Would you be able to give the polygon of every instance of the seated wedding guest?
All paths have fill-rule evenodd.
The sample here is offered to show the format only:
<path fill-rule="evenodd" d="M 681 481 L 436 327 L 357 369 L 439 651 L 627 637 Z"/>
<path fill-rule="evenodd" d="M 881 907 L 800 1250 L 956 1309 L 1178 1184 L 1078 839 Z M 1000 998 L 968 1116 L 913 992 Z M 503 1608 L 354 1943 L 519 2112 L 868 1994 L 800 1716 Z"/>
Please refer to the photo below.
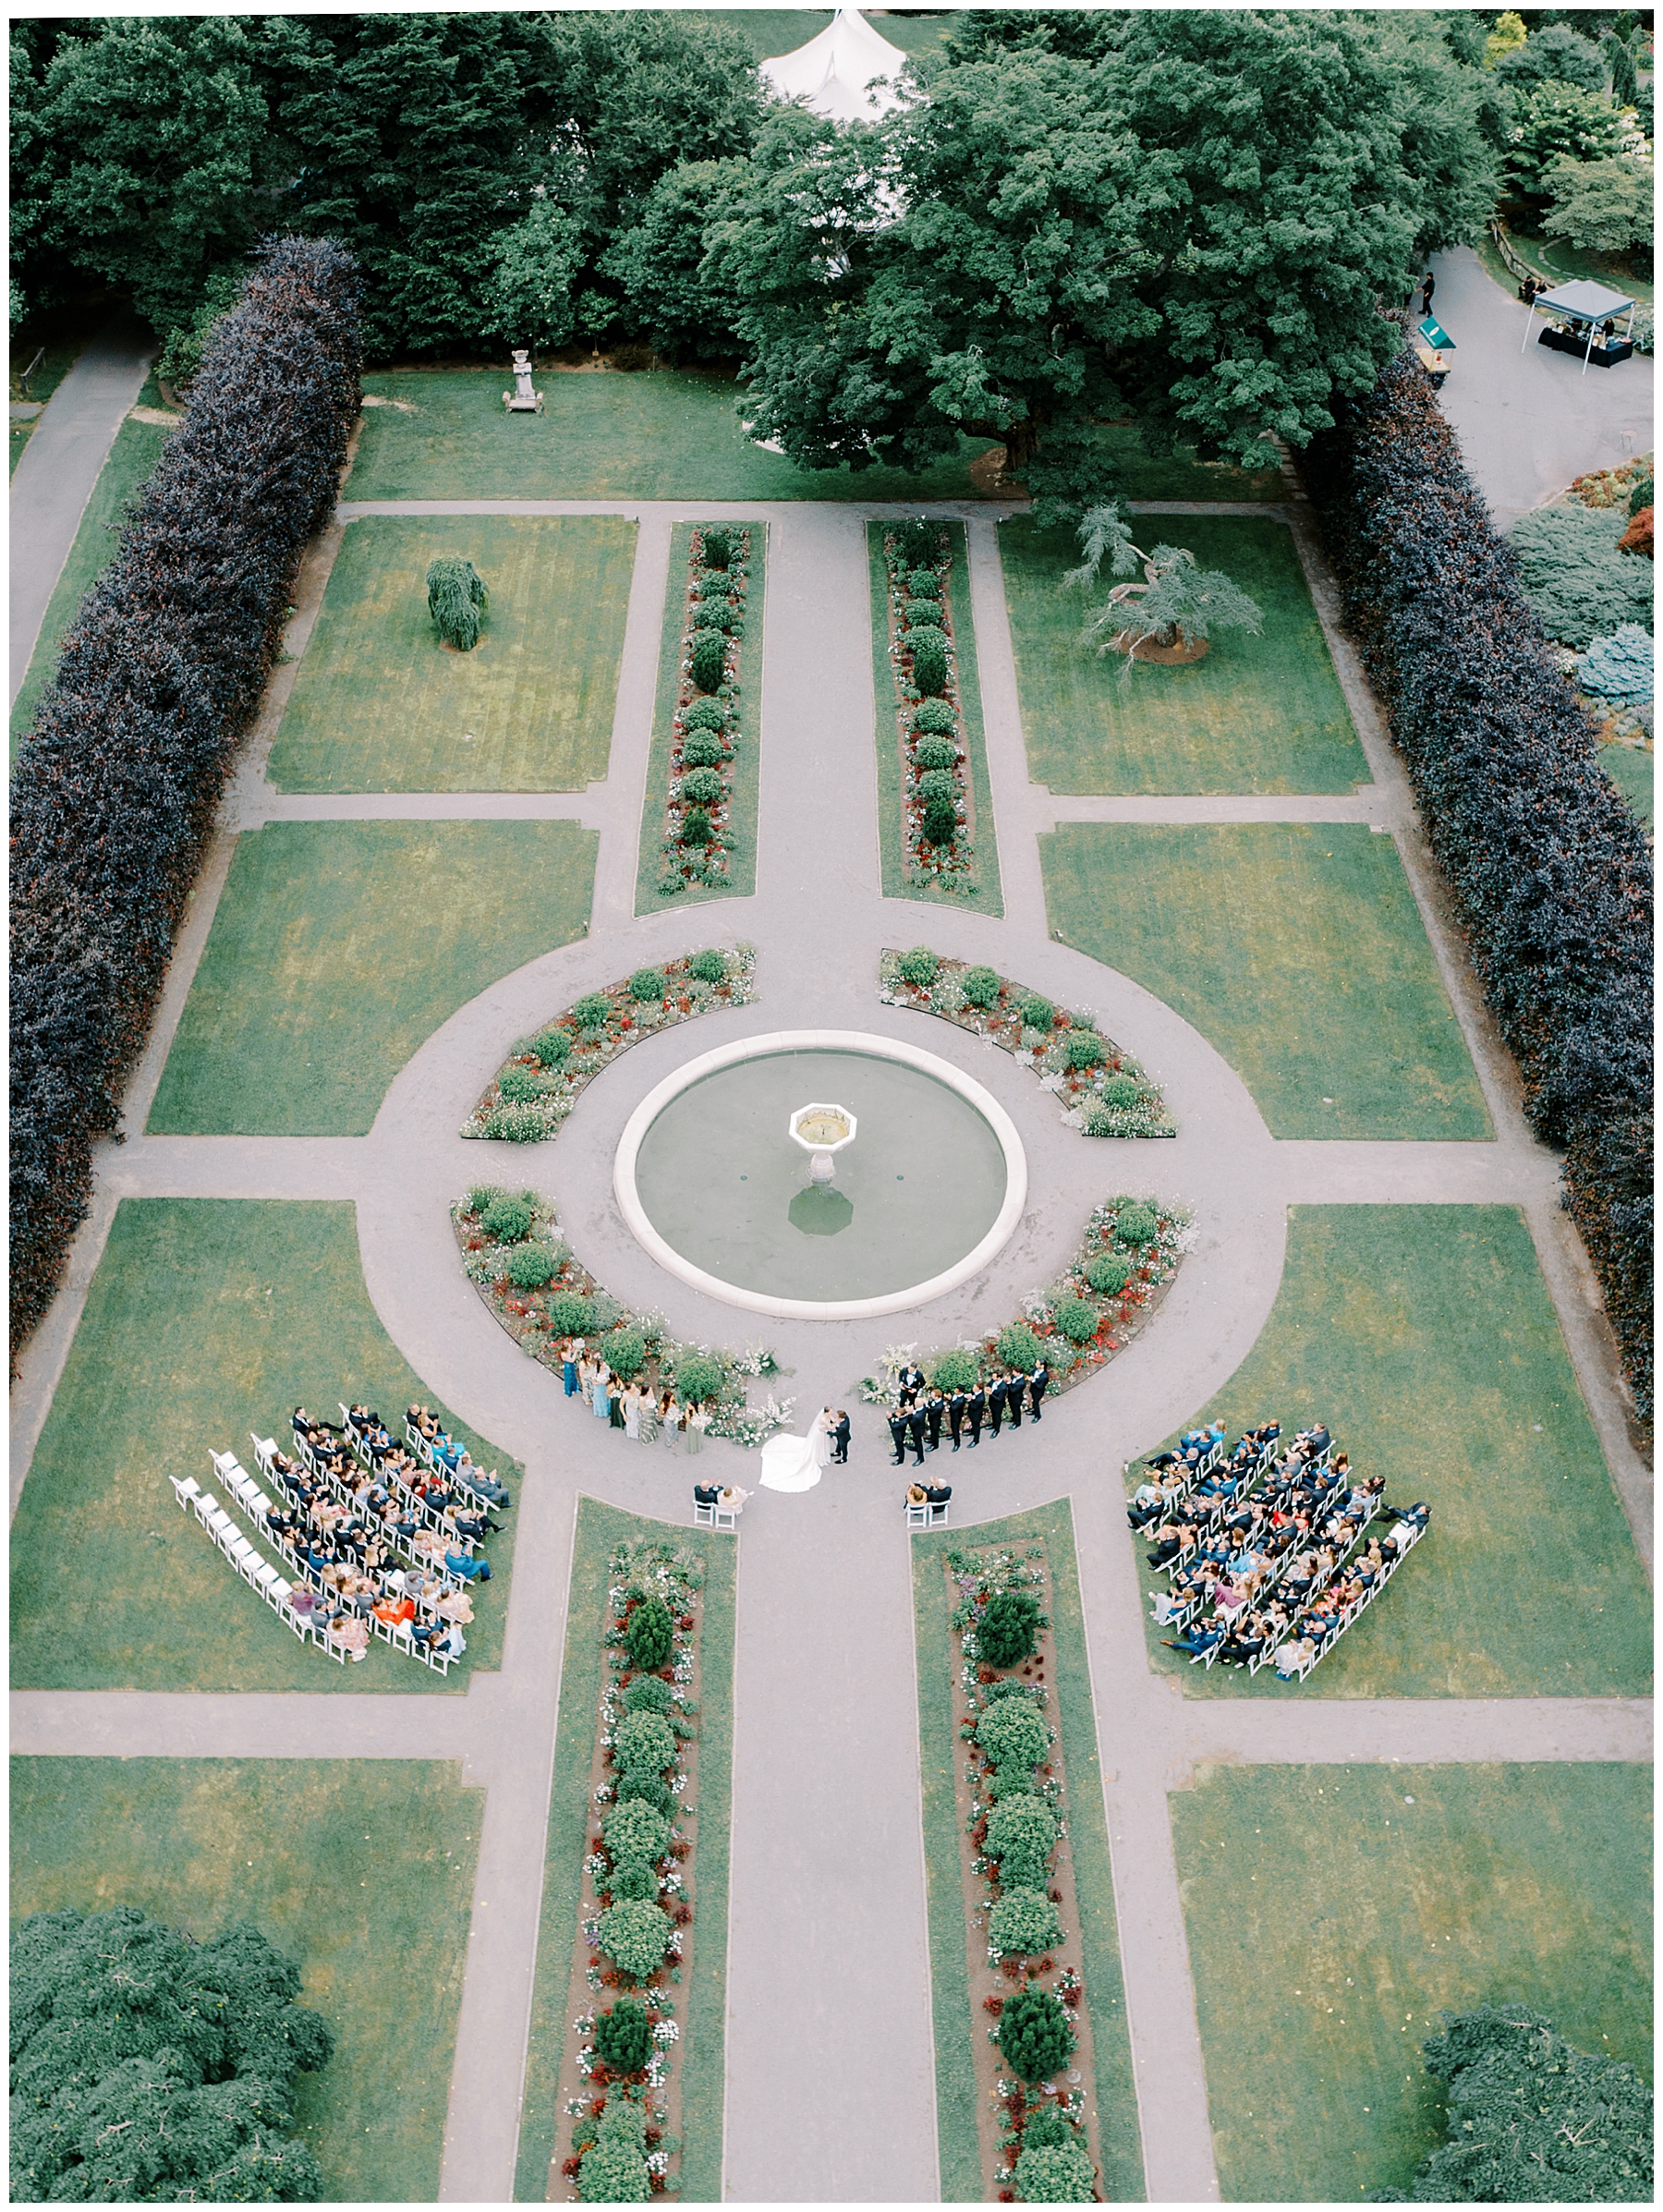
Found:
<path fill-rule="evenodd" d="M 1202 1658 L 1222 1642 L 1225 1632 L 1222 1627 L 1207 1623 L 1198 1623 L 1177 1639 L 1161 1639 L 1166 1647 L 1186 1653 L 1193 1659 Z"/>
<path fill-rule="evenodd" d="M 414 1600 L 407 1595 L 395 1596 L 390 1592 L 375 1604 L 372 1610 L 376 1617 L 391 1626 L 414 1621 L 417 1610 Z"/>
<path fill-rule="evenodd" d="M 330 1639 L 342 1647 L 353 1663 L 360 1662 L 368 1651 L 370 1633 L 364 1621 L 343 1614 L 335 1615 L 328 1623 L 326 1633 Z"/>
<path fill-rule="evenodd" d="M 1282 1643 L 1273 1655 L 1276 1672 L 1283 1679 L 1290 1679 L 1297 1672 L 1314 1663 L 1317 1654 L 1315 1644 L 1307 1634 Z"/>
<path fill-rule="evenodd" d="M 697 1484 L 693 1485 L 693 1497 L 696 1504 L 712 1507 L 718 1503 L 721 1494 L 720 1486 Z"/>
<path fill-rule="evenodd" d="M 925 1500 L 931 1505 L 943 1504 L 950 1501 L 953 1492 L 952 1486 L 948 1484 L 924 1486 Z"/>
<path fill-rule="evenodd" d="M 431 1610 L 444 1621 L 462 1625 L 470 1624 L 474 1617 L 474 1610 L 471 1599 L 466 1592 L 437 1586 L 431 1600 Z"/>
<path fill-rule="evenodd" d="M 447 1570 L 468 1582 L 478 1581 L 489 1582 L 492 1578 L 492 1571 L 489 1561 L 482 1556 L 471 1558 L 446 1550 L 443 1554 Z"/>

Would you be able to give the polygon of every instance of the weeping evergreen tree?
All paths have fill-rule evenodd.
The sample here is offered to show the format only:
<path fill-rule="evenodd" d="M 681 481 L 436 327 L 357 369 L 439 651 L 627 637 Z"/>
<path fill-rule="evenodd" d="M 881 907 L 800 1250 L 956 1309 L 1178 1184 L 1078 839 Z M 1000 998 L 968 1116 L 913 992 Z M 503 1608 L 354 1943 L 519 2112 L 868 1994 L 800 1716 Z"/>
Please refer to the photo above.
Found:
<path fill-rule="evenodd" d="M 456 555 L 435 557 L 426 571 L 429 610 L 443 642 L 460 651 L 472 650 L 478 642 L 481 619 L 489 608 L 489 589 L 470 561 Z"/>
<path fill-rule="evenodd" d="M 1190 549 L 1159 544 L 1146 552 L 1135 544 L 1117 503 L 1111 501 L 1087 510 L 1078 528 L 1086 561 L 1063 579 L 1067 589 L 1090 589 L 1107 558 L 1112 575 L 1131 578 L 1141 565 L 1144 581 L 1122 583 L 1111 589 L 1105 603 L 1090 613 L 1082 637 L 1101 654 L 1115 649 L 1126 654 L 1123 676 L 1128 678 L 1138 647 L 1147 643 L 1165 648 L 1208 641 L 1214 633 L 1236 627 L 1256 635 L 1262 626 L 1261 608 L 1223 572 L 1200 570 Z"/>

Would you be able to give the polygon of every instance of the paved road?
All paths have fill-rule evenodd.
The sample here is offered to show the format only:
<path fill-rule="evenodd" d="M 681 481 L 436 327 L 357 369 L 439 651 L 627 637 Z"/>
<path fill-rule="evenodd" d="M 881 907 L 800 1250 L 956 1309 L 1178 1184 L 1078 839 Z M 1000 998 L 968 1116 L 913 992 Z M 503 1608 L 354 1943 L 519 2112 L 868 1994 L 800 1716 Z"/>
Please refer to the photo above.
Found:
<path fill-rule="evenodd" d="M 156 346 L 147 326 L 128 314 L 116 319 L 90 342 L 48 402 L 10 480 L 10 699 L 14 703 L 25 679 L 42 620 L 87 504 L 122 419 L 141 391 Z"/>
<path fill-rule="evenodd" d="M 1434 311 L 1457 345 L 1456 362 L 1440 394 L 1444 413 L 1459 435 L 1464 458 L 1501 529 L 1555 494 L 1577 475 L 1622 464 L 1653 444 L 1653 361 L 1638 356 L 1610 370 L 1584 369 L 1576 359 L 1525 339 L 1526 309 L 1489 277 L 1471 247 L 1435 256 Z"/>

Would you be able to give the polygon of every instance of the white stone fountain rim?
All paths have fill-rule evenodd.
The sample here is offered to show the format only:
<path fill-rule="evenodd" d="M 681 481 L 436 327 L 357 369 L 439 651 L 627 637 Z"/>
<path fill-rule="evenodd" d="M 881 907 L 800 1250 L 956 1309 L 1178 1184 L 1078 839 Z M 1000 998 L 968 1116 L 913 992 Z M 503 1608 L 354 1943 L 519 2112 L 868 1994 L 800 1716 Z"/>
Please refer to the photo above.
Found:
<path fill-rule="evenodd" d="M 779 1318 L 834 1320 L 867 1319 L 918 1307 L 956 1289 L 991 1261 L 1011 1236 L 1026 1206 L 1027 1181 L 1026 1155 L 1014 1121 L 989 1092 L 953 1064 L 914 1045 L 865 1032 L 813 1029 L 768 1033 L 739 1040 L 694 1058 L 656 1086 L 638 1104 L 625 1125 L 614 1158 L 614 1192 L 629 1230 L 658 1264 L 685 1283 L 727 1304 Z M 977 1245 L 950 1269 L 918 1283 L 872 1298 L 828 1301 L 781 1298 L 733 1284 L 697 1267 L 675 1250 L 654 1227 L 639 1199 L 635 1178 L 638 1153 L 648 1131 L 671 1100 L 709 1075 L 750 1060 L 790 1052 L 823 1050 L 851 1051 L 906 1065 L 943 1084 L 969 1102 L 992 1128 L 1003 1154 L 1006 1174 L 1005 1197 L 995 1221 Z"/>

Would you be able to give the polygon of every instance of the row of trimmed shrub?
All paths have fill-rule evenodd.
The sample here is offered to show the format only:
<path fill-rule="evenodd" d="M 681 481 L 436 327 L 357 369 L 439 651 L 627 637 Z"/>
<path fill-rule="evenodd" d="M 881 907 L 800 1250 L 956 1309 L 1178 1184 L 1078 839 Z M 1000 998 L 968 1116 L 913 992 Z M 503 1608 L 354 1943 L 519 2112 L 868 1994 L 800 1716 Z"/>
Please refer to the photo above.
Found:
<path fill-rule="evenodd" d="M 1653 1396 L 1652 1264 L 1652 865 L 1641 827 L 1598 763 L 1594 731 L 1555 664 L 1544 633 L 1419 364 L 1406 353 L 1389 365 L 1369 395 L 1340 406 L 1336 429 L 1312 443 L 1305 475 L 1341 582 L 1345 610 L 1408 765 L 1430 843 L 1454 894 L 1471 956 L 1523 1078 L 1527 1112 L 1538 1136 L 1565 1151 L 1566 1199 L 1597 1269 L 1637 1407 L 1649 1418 Z"/>
<path fill-rule="evenodd" d="M 663 869 L 658 887 L 661 895 L 675 894 L 691 883 L 719 888 L 730 881 L 725 869 L 731 837 L 712 815 L 731 799 L 737 742 L 737 663 L 730 674 L 728 653 L 730 642 L 743 650 L 750 540 L 747 528 L 710 526 L 695 530 L 689 551 L 689 581 L 682 645 L 684 672 L 691 692 L 676 711 L 679 729 L 672 741 L 680 745 L 679 792 L 671 797 L 662 838 Z"/>
<path fill-rule="evenodd" d="M 953 541 L 947 526 L 921 517 L 900 523 L 881 540 L 896 641 L 910 662 L 910 675 L 892 658 L 890 664 L 901 716 L 908 779 L 903 793 L 903 838 L 909 868 L 953 888 L 972 889 L 966 873 L 975 859 L 960 810 L 968 808 L 967 760 L 950 637 Z M 914 842 L 933 856 L 927 869 Z M 906 810 L 914 801 L 920 809 L 915 825 Z"/>
<path fill-rule="evenodd" d="M 295 574 L 307 541 L 328 517 L 359 402 L 358 274 L 351 256 L 330 243 L 283 237 L 261 246 L 239 303 L 218 322 L 182 422 L 121 528 L 120 550 L 82 602 L 13 773 L 11 790 L 11 1329 L 14 1352 L 45 1312 L 91 1197 L 92 1140 L 117 1129 L 123 1087 L 142 1049 L 236 743 L 256 711 L 279 645 Z"/>

